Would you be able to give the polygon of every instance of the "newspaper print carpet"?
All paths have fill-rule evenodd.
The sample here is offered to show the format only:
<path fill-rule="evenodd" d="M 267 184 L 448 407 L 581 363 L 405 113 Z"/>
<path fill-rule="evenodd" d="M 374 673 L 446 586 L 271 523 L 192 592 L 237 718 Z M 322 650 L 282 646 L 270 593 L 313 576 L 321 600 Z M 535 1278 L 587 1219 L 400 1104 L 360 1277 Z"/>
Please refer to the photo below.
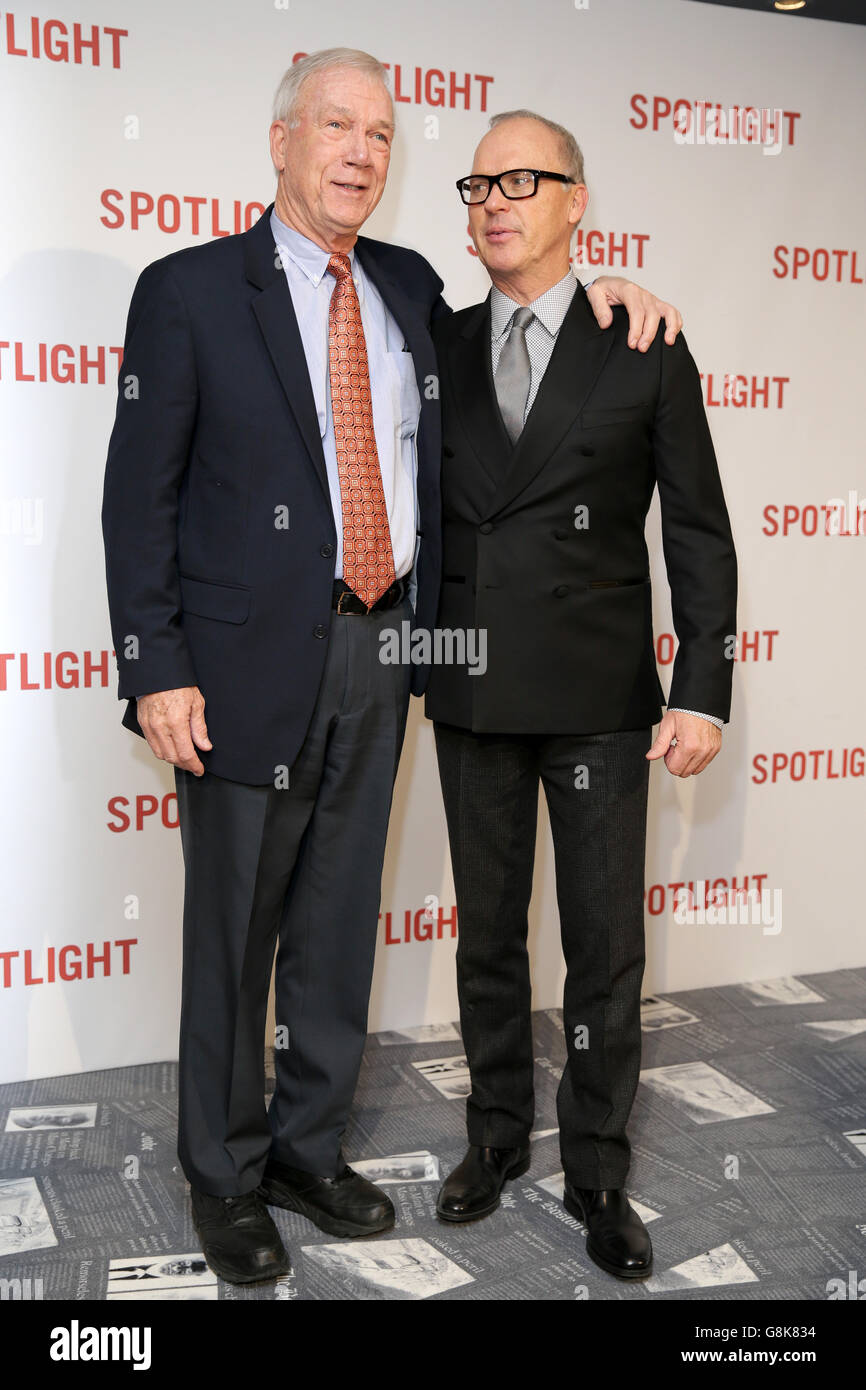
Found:
<path fill-rule="evenodd" d="M 600 1271 L 586 1256 L 584 1229 L 563 1207 L 555 1095 L 565 1056 L 560 1010 L 534 1013 L 537 1107 L 530 1171 L 505 1187 L 501 1207 L 485 1220 L 448 1226 L 435 1216 L 437 1188 L 465 1151 L 464 1104 L 469 1082 L 457 1024 L 431 1025 L 369 1036 L 345 1153 L 352 1166 L 386 1187 L 397 1209 L 397 1225 L 382 1237 L 337 1241 L 300 1216 L 273 1209 L 294 1266 L 289 1277 L 256 1286 L 236 1287 L 219 1280 L 204 1263 L 191 1223 L 187 1187 L 175 1153 L 176 1065 L 163 1063 L 19 1083 L 0 1087 L 0 1299 L 97 1300 L 822 1300 L 864 1263 L 866 1240 L 866 973 L 862 968 L 656 996 L 644 1000 L 642 1076 L 629 1128 L 633 1157 L 628 1189 L 654 1240 L 654 1275 L 630 1284 Z M 273 1086 L 272 1057 L 266 1057 L 267 1085 Z"/>

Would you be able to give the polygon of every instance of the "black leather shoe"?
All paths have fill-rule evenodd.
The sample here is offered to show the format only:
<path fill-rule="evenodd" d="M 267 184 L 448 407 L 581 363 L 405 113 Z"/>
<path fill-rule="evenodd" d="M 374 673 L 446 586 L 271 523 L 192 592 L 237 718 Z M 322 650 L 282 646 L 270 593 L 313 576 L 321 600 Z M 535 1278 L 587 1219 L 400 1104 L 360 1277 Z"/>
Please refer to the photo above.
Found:
<path fill-rule="evenodd" d="M 590 1258 L 606 1272 L 623 1279 L 642 1279 L 652 1274 L 653 1256 L 651 1240 L 642 1220 L 630 1205 L 625 1189 L 607 1189 L 597 1190 L 577 1188 L 566 1180 L 563 1200 L 567 1210 L 587 1227 L 586 1251 Z"/>
<path fill-rule="evenodd" d="M 335 1178 L 325 1178 L 293 1168 L 272 1159 L 267 1163 L 258 1193 L 265 1202 L 302 1214 L 328 1233 L 340 1236 L 365 1236 L 391 1228 L 395 1221 L 395 1210 L 388 1196 L 380 1189 L 344 1164 Z"/>
<path fill-rule="evenodd" d="M 289 1258 L 273 1220 L 255 1192 L 238 1196 L 220 1197 L 191 1188 L 192 1220 L 209 1267 L 224 1280 L 240 1284 L 275 1278 L 290 1273 L 291 1269 Z"/>
<path fill-rule="evenodd" d="M 468 1222 L 482 1217 L 494 1211 L 500 1204 L 500 1194 L 506 1180 L 516 1178 L 524 1174 L 529 1168 L 529 1144 L 518 1148 L 503 1148 L 470 1146 L 463 1160 L 445 1181 L 437 1200 L 437 1214 L 441 1219 L 452 1222 Z"/>

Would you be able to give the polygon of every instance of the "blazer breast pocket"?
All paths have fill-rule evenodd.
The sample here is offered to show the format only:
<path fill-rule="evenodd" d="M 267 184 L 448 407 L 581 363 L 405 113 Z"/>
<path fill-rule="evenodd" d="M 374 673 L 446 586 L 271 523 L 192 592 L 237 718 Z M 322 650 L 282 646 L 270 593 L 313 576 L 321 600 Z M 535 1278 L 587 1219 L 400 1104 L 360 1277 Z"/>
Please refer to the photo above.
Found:
<path fill-rule="evenodd" d="M 226 622 L 241 624 L 247 620 L 252 592 L 247 588 L 198 579 L 181 574 L 180 581 L 182 612 Z"/>
<path fill-rule="evenodd" d="M 624 407 L 599 408 L 583 409 L 578 418 L 579 426 L 587 429 L 601 427 L 606 425 L 627 424 L 640 421 L 642 417 L 648 415 L 652 405 L 651 401 L 647 401 Z"/>
<path fill-rule="evenodd" d="M 638 577 L 594 580 L 589 582 L 588 588 L 592 590 L 631 588 L 650 584 L 650 575 L 645 575 Z"/>

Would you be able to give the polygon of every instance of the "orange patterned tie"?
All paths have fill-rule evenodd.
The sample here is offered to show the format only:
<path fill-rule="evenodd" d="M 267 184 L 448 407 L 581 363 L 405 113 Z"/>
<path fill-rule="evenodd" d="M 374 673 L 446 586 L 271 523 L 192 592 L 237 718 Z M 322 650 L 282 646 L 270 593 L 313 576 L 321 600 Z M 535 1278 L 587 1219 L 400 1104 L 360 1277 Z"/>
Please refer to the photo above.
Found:
<path fill-rule="evenodd" d="M 327 267 L 337 280 L 329 306 L 329 354 L 331 395 L 343 521 L 343 576 L 346 583 L 370 608 L 396 580 L 389 524 L 374 431 L 367 351 L 359 304 L 347 254 L 333 254 Z"/>

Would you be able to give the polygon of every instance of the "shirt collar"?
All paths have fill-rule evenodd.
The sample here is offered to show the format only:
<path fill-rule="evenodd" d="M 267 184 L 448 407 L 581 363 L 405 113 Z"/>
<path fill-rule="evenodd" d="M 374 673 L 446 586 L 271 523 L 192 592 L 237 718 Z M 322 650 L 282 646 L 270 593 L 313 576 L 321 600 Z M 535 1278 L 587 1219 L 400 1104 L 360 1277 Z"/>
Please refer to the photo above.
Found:
<path fill-rule="evenodd" d="M 570 305 L 578 283 L 570 269 L 563 278 L 528 306 L 551 336 L 556 337 Z M 520 305 L 493 285 L 491 292 L 491 333 L 494 341 L 503 336 L 510 326 L 513 315 Z"/>
<path fill-rule="evenodd" d="M 327 273 L 331 253 L 323 249 L 295 229 L 284 223 L 273 209 L 270 220 L 271 228 L 277 246 L 310 281 L 317 288 Z M 359 300 L 363 303 L 363 280 L 359 273 L 360 264 L 355 257 L 354 245 L 348 252 Z"/>

